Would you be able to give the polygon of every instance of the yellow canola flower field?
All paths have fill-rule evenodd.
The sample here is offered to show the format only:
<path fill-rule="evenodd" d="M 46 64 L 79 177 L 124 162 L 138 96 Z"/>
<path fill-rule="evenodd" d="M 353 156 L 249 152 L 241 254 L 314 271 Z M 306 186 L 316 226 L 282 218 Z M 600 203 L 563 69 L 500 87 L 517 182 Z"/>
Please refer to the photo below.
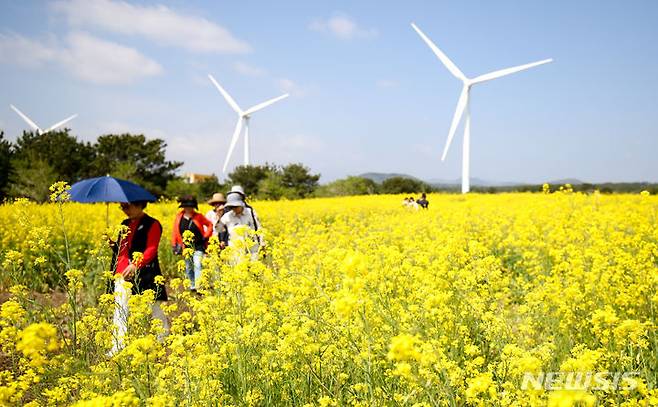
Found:
<path fill-rule="evenodd" d="M 370 196 L 253 203 L 263 224 L 262 240 L 266 243 L 258 261 L 252 261 L 238 249 L 219 251 L 215 241 L 210 244 L 199 296 L 188 292 L 179 260 L 170 253 L 169 242 L 176 203 L 150 204 L 145 211 L 162 222 L 164 230 L 160 253 L 170 300 L 162 306 L 172 323 L 167 337 L 159 320 L 151 318 L 152 291 L 131 298 L 125 349 L 111 356 L 113 296 L 104 292 L 110 255 L 102 235 L 113 235 L 122 216 L 115 203 L 109 207 L 110 230 L 106 226 L 106 205 L 13 203 L 0 206 L 0 257 L 4 290 L 0 318 L 0 405 L 146 405 L 150 406 L 263 405 L 338 406 L 405 405 L 412 406 L 494 405 L 499 406 L 658 405 L 658 341 L 656 316 L 658 308 L 658 199 L 655 195 L 581 195 L 567 190 L 551 194 L 431 195 L 429 211 L 402 208 L 402 196 Z M 60 303 L 44 301 L 36 291 L 55 285 L 64 291 Z"/>

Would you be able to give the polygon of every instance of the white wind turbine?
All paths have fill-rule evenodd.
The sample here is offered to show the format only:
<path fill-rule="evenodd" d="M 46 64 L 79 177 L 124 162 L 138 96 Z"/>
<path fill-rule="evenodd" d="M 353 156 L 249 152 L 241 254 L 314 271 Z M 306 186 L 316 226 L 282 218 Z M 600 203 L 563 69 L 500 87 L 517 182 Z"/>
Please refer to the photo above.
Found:
<path fill-rule="evenodd" d="M 249 152 L 249 134 L 248 129 L 250 116 L 255 112 L 260 110 L 272 104 L 289 96 L 287 93 L 278 97 L 266 101 L 251 107 L 245 110 L 242 110 L 233 99 L 221 86 L 210 73 L 208 76 L 211 81 L 223 96 L 228 103 L 238 115 L 238 119 L 224 164 L 223 169 L 223 173 L 226 173 L 227 166 L 240 134 L 243 126 L 245 128 L 244 143 L 244 165 L 249 165 L 250 161 Z"/>
<path fill-rule="evenodd" d="M 24 114 L 17 108 L 13 105 L 10 104 L 11 109 L 12 109 L 31 127 L 33 131 L 36 131 L 38 135 L 44 134 L 54 130 L 62 126 L 77 117 L 77 113 L 53 125 L 45 130 L 42 129 L 37 125 L 28 117 Z"/>
<path fill-rule="evenodd" d="M 452 74 L 463 82 L 463 88 L 457 104 L 456 110 L 452 120 L 447 140 L 442 157 L 442 161 L 444 161 L 450 146 L 457 127 L 465 110 L 466 110 L 466 116 L 464 128 L 464 135 L 462 157 L 462 193 L 467 193 L 470 189 L 469 169 L 470 149 L 470 110 L 469 106 L 470 90 L 472 85 L 501 77 L 547 63 L 552 62 L 552 59 L 547 59 L 527 64 L 504 69 L 481 75 L 471 79 L 467 78 L 457 67 L 414 23 L 410 23 L 412 27 Z"/>

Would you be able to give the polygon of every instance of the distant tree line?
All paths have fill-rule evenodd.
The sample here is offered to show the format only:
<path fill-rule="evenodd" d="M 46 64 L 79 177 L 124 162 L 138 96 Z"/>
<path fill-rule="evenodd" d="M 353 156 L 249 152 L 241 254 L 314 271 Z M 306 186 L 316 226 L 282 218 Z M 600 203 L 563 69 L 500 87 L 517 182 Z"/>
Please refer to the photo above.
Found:
<path fill-rule="evenodd" d="M 219 191 L 226 192 L 232 185 L 241 184 L 252 197 L 264 199 L 297 199 L 311 196 L 318 186 L 320 174 L 310 174 L 310 169 L 301 164 L 244 166 L 237 167 L 222 184 L 213 176 L 197 184 L 189 184 L 178 172 L 183 163 L 166 159 L 166 142 L 161 139 L 148 139 L 144 135 L 122 134 L 101 135 L 94 143 L 82 141 L 69 134 L 68 129 L 39 135 L 32 132 L 25 132 L 12 143 L 5 138 L 4 132 L 0 131 L 0 199 L 24 197 L 43 203 L 48 197 L 49 186 L 56 181 L 63 180 L 72 184 L 82 179 L 107 175 L 132 181 L 143 186 L 158 196 L 173 198 L 188 194 L 196 195 L 200 199 L 204 199 Z"/>
<path fill-rule="evenodd" d="M 252 198 L 273 200 L 284 199 L 296 199 L 314 197 L 353 196 L 358 195 L 415 193 L 435 191 L 432 187 L 425 183 L 416 179 L 401 177 L 393 177 L 378 183 L 368 178 L 352 176 L 322 185 L 319 184 L 320 174 L 312 174 L 310 169 L 302 164 L 297 163 L 284 166 L 277 166 L 272 164 L 240 166 L 230 173 L 224 183 L 218 182 L 217 178 L 213 177 L 198 184 L 188 184 L 183 178 L 169 182 L 165 195 L 170 196 L 180 196 L 190 194 L 204 199 L 210 196 L 213 192 L 230 190 L 232 185 L 241 185 Z"/>
<path fill-rule="evenodd" d="M 413 194 L 423 192 L 433 192 L 434 190 L 430 185 L 417 179 L 397 176 L 385 179 L 380 183 L 376 183 L 373 179 L 355 176 L 350 176 L 346 178 L 337 180 L 319 187 L 315 195 L 321 197 L 378 194 L 403 194 L 401 193 Z"/>
<path fill-rule="evenodd" d="M 282 166 L 270 164 L 260 165 L 237 166 L 228 176 L 225 182 L 221 183 L 213 176 L 197 184 L 190 184 L 181 177 L 169 182 L 164 194 L 170 197 L 188 195 L 194 195 L 201 199 L 209 198 L 214 192 L 226 192 L 234 185 L 241 185 L 251 198 L 276 200 L 281 199 L 298 199 L 312 196 L 318 185 L 320 174 L 311 174 L 310 169 L 299 163 L 295 163 Z"/>
<path fill-rule="evenodd" d="M 222 183 L 214 175 L 196 184 L 191 184 L 177 174 L 183 163 L 166 159 L 166 142 L 161 139 L 148 139 L 144 135 L 122 134 L 101 135 L 94 143 L 81 141 L 63 130 L 39 135 L 32 132 L 25 132 L 13 143 L 5 139 L 4 133 L 0 130 L 0 201 L 7 198 L 25 197 L 41 202 L 47 199 L 49 186 L 56 181 L 63 180 L 72 183 L 85 178 L 109 175 L 135 182 L 145 187 L 158 196 L 174 198 L 189 194 L 204 200 L 216 192 L 227 192 L 232 185 L 240 184 L 251 197 L 269 200 L 377 194 L 417 194 L 423 192 L 436 192 L 459 193 L 459 186 L 434 186 L 414 178 L 395 176 L 386 179 L 379 183 L 369 178 L 350 176 L 323 185 L 319 184 L 320 174 L 313 174 L 309 168 L 298 162 L 281 166 L 273 164 L 237 166 Z M 573 191 L 590 193 L 596 190 L 602 193 L 634 193 L 647 190 L 653 194 L 658 193 L 658 184 L 642 183 L 611 183 L 593 184 L 585 183 L 573 185 Z M 518 192 L 542 192 L 542 184 L 498 187 L 473 187 L 471 191 L 482 193 Z"/>
<path fill-rule="evenodd" d="M 410 194 L 426 192 L 443 193 L 460 193 L 461 185 L 432 185 L 416 179 L 407 177 L 392 177 L 377 183 L 369 178 L 350 176 L 318 187 L 314 195 L 320 197 L 357 195 L 378 194 Z M 572 185 L 573 192 L 593 193 L 597 191 L 604 194 L 619 193 L 638 193 L 645 190 L 653 194 L 658 194 L 658 183 L 643 183 L 585 183 Z M 470 191 L 478 193 L 532 192 L 543 192 L 543 184 L 526 184 L 528 185 L 505 186 L 496 187 L 492 186 L 472 186 Z M 551 191 L 556 191 L 561 185 L 550 185 Z"/>

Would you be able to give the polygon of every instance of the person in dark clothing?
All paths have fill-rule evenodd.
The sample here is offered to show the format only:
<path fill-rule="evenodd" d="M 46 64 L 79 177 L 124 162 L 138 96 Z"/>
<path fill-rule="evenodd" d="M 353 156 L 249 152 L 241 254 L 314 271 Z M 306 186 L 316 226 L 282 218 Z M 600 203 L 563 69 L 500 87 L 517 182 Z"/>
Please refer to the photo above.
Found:
<path fill-rule="evenodd" d="M 213 224 L 204 216 L 196 211 L 198 207 L 197 199 L 191 196 L 186 196 L 180 200 L 179 208 L 183 209 L 175 217 L 172 233 L 172 245 L 175 254 L 183 254 L 183 248 L 193 249 L 192 256 L 185 256 L 186 274 L 191 283 L 190 290 L 196 291 L 196 285 L 201 276 L 202 268 L 202 260 L 208 243 L 208 239 L 212 236 L 213 230 Z M 192 233 L 192 239 L 186 239 L 185 235 L 186 230 Z"/>
<path fill-rule="evenodd" d="M 152 290 L 155 295 L 155 302 L 152 306 L 153 317 L 162 320 L 165 336 L 169 329 L 168 321 L 159 304 L 168 299 L 158 258 L 158 248 L 162 232 L 162 227 L 159 221 L 151 217 L 144 212 L 148 202 L 142 201 L 128 203 L 120 203 L 121 208 L 127 217 L 121 224 L 127 228 L 127 233 L 123 234 L 115 241 L 109 240 L 113 253 L 111 265 L 115 276 L 113 285 L 108 284 L 108 293 L 114 293 L 115 303 L 114 323 L 115 327 L 115 341 L 109 355 L 113 355 L 123 348 L 123 338 L 127 332 L 128 302 L 131 295 L 141 294 L 147 290 Z M 132 283 L 132 288 L 128 290 L 126 282 Z"/>
<path fill-rule="evenodd" d="M 424 209 L 428 209 L 429 203 L 429 202 L 426 197 L 426 193 L 422 193 L 421 198 L 416 201 L 417 205 Z"/>

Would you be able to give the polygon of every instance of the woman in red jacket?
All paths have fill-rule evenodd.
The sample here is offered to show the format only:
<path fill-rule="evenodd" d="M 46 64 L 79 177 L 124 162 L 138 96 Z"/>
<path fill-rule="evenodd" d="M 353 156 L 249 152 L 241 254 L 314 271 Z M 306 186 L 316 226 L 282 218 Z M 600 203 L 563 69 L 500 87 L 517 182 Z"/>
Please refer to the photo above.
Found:
<path fill-rule="evenodd" d="M 198 208 L 197 200 L 192 196 L 185 196 L 180 201 L 179 208 L 184 209 L 176 215 L 173 227 L 172 245 L 175 254 L 182 254 L 183 248 L 189 248 L 193 249 L 193 255 L 185 258 L 185 271 L 187 276 L 191 283 L 190 290 L 194 292 L 197 288 L 197 283 L 201 277 L 202 267 L 202 260 L 208 243 L 208 239 L 212 236 L 213 230 L 213 226 L 211 222 L 201 214 L 197 212 Z M 189 240 L 184 239 L 184 235 L 187 230 L 192 233 L 193 239 Z"/>
<path fill-rule="evenodd" d="M 127 217 L 122 223 L 127 229 L 127 233 L 116 240 L 109 240 L 110 246 L 113 250 L 112 267 L 115 277 L 112 285 L 108 285 L 108 293 L 114 293 L 115 299 L 115 310 L 113 319 L 115 327 L 113 348 L 107 355 L 112 356 L 119 352 L 124 346 L 123 339 L 127 332 L 129 310 L 128 305 L 130 296 L 134 294 L 140 294 L 147 290 L 153 290 L 155 297 L 155 302 L 152 306 L 152 313 L 153 317 L 161 320 L 164 331 L 159 339 L 168 334 L 169 328 L 168 320 L 160 306 L 160 302 L 168 300 L 158 258 L 158 248 L 162 232 L 161 223 L 144 212 L 148 202 L 141 201 L 127 203 L 121 203 L 120 207 Z M 131 283 L 132 288 L 127 290 L 126 281 Z M 135 253 L 142 253 L 138 258 L 133 257 Z"/>

